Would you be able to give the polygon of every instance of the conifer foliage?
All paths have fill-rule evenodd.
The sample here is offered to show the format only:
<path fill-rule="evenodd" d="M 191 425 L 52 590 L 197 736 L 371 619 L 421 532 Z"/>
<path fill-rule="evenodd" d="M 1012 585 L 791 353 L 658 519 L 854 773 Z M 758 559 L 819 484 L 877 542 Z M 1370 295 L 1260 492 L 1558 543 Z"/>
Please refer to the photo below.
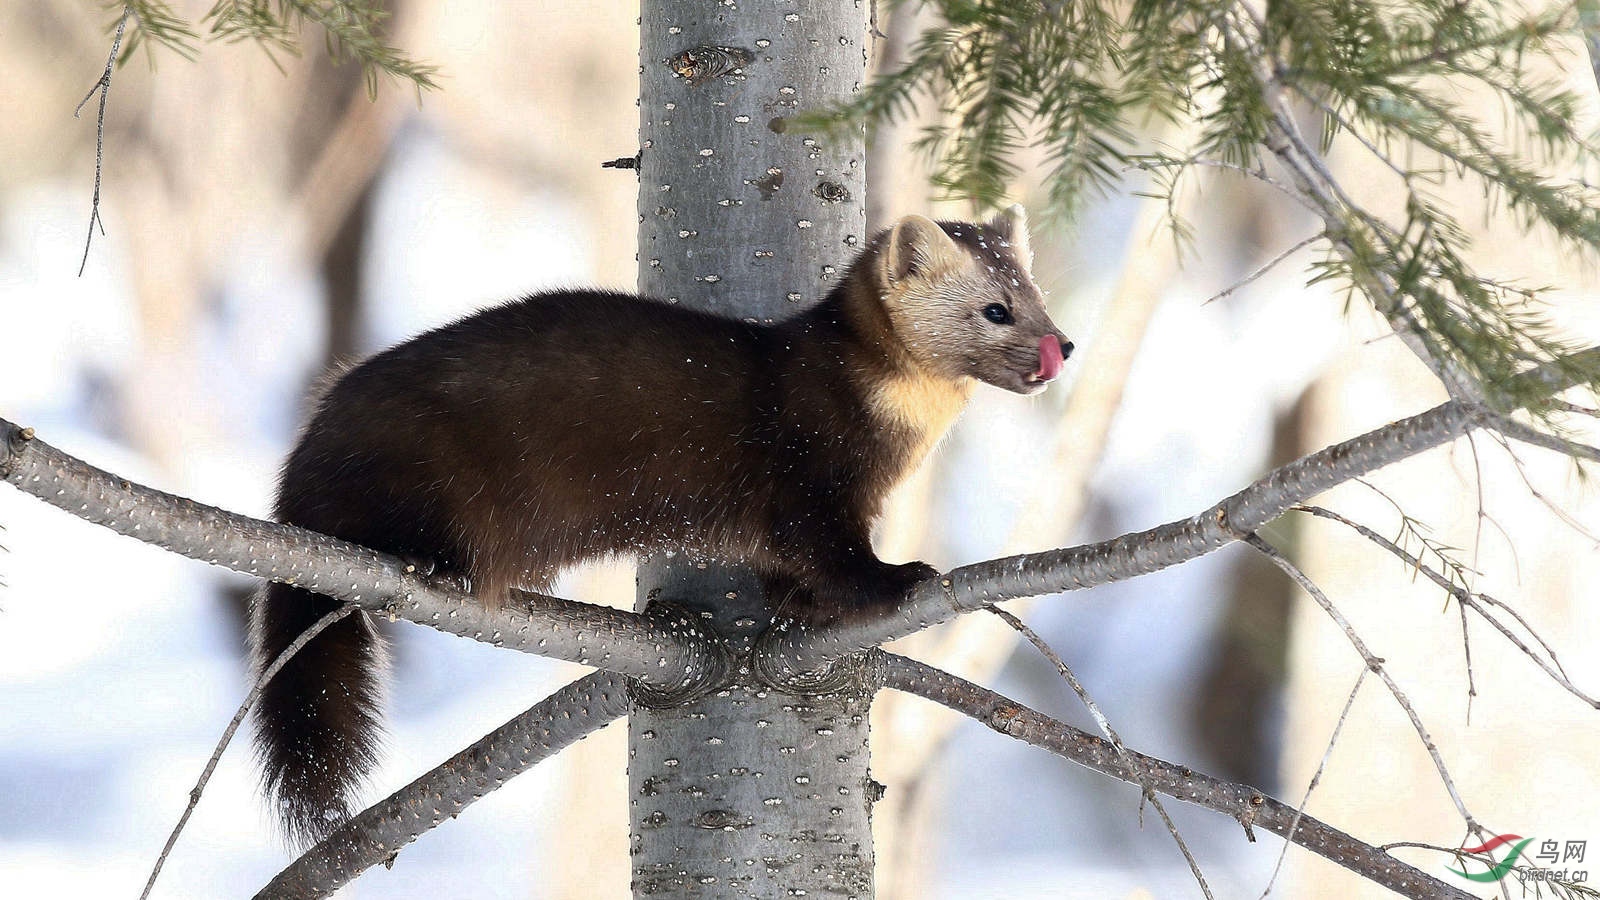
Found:
<path fill-rule="evenodd" d="M 434 87 L 435 67 L 416 62 L 386 41 L 381 29 L 389 14 L 382 0 L 217 0 L 196 26 L 177 14 L 165 0 L 130 0 L 112 5 L 128 25 L 120 62 L 124 62 L 141 46 L 159 45 L 187 58 L 196 55 L 201 40 L 257 41 L 268 54 L 299 54 L 301 33 L 308 24 L 321 30 L 330 57 L 355 62 L 362 67 L 369 94 L 377 90 L 379 74 L 413 84 L 420 90 Z"/>
<path fill-rule="evenodd" d="M 1594 202 L 1595 138 L 1578 126 L 1581 98 L 1564 77 L 1566 66 L 1588 70 L 1580 37 L 1600 21 L 1600 4 L 1580 2 L 1539 9 L 1475 0 L 1274 0 L 1261 4 L 1216 0 L 1105 2 L 1099 0 L 930 0 L 941 21 L 917 37 L 902 66 L 867 85 L 853 101 L 826 113 L 842 122 L 880 122 L 907 116 L 931 102 L 941 111 L 925 128 L 918 146 L 936 161 L 937 181 L 949 195 L 997 205 L 1042 150 L 1049 162 L 1043 186 L 1053 213 L 1069 216 L 1134 169 L 1151 172 L 1152 192 L 1168 197 L 1195 168 L 1224 169 L 1284 190 L 1324 223 L 1310 280 L 1334 279 L 1367 297 L 1455 392 L 1506 410 L 1524 405 L 1539 416 L 1551 401 L 1531 396 L 1513 374 L 1572 354 L 1541 313 L 1542 288 L 1522 281 L 1532 273 L 1485 274 L 1467 263 L 1468 234 L 1441 198 L 1444 187 L 1460 177 L 1480 184 L 1491 214 L 1510 210 L 1527 229 L 1552 232 L 1575 253 L 1592 254 L 1600 247 L 1600 217 Z M 1403 200 L 1396 214 L 1365 209 L 1337 181 L 1322 158 L 1341 134 L 1380 160 Z M 1144 146 L 1137 135 L 1153 117 L 1189 126 L 1171 131 L 1194 136 L 1188 147 Z M 1481 122 L 1475 112 L 1486 92 L 1497 100 L 1504 122 Z M 1310 113 L 1321 120 L 1320 134 L 1307 135 L 1300 124 Z M 1580 383 L 1596 385 L 1600 371 L 1568 371 Z M 1187 222 L 1172 221 L 1179 238 L 1191 235 Z"/>

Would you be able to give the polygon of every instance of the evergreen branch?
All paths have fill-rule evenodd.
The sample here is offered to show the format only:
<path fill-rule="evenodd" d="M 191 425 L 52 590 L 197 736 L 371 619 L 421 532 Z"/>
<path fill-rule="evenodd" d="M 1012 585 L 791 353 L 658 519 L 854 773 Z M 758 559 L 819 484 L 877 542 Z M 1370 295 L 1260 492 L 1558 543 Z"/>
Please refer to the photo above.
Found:
<path fill-rule="evenodd" d="M 1490 69 L 1500 62 L 1508 49 L 1519 55 L 1526 51 L 1530 43 L 1562 36 L 1574 27 L 1573 6 L 1569 5 L 1536 13 L 1528 19 L 1517 21 L 1492 30 L 1479 30 L 1476 34 L 1458 35 L 1453 38 L 1442 37 L 1437 29 L 1422 27 L 1414 30 L 1413 37 L 1396 40 L 1397 53 L 1391 58 L 1373 61 L 1372 74 L 1382 76 L 1422 75 L 1461 71 L 1471 68 Z M 1475 68 L 1469 62 L 1476 55 L 1483 59 Z M 1408 54 L 1408 50 L 1421 51 Z"/>
<path fill-rule="evenodd" d="M 157 44 L 185 59 L 193 59 L 197 53 L 196 43 L 198 36 L 188 23 L 175 13 L 165 0 L 126 0 L 126 3 L 110 3 L 106 5 L 122 7 L 122 13 L 114 27 L 119 33 L 130 16 L 132 25 L 120 55 L 113 51 L 113 57 L 121 65 L 142 45 L 151 60 L 150 45 Z"/>
<path fill-rule="evenodd" d="M 1494 406 L 1527 405 L 1526 399 L 1505 395 L 1504 389 L 1526 362 L 1560 358 L 1568 351 L 1540 316 L 1506 304 L 1504 287 L 1474 275 L 1460 254 L 1467 237 L 1452 220 L 1433 209 L 1407 178 L 1409 222 L 1399 235 L 1355 204 L 1300 135 L 1281 94 L 1288 88 L 1310 97 L 1317 93 L 1290 78 L 1290 65 L 1257 51 L 1244 28 L 1230 31 L 1230 44 L 1252 60 L 1249 69 L 1262 86 L 1272 123 L 1264 143 L 1290 171 L 1297 188 L 1317 201 L 1342 262 L 1329 270 L 1349 276 L 1417 355 L 1435 371 L 1455 398 L 1484 399 Z M 1541 221 L 1590 250 L 1600 246 L 1600 217 L 1539 177 L 1537 173 L 1496 150 L 1471 121 L 1417 89 L 1393 80 L 1359 80 L 1365 70 L 1352 66 L 1348 78 L 1336 71 L 1322 87 L 1353 104 L 1359 115 L 1451 159 L 1504 193 L 1508 207 L 1525 211 L 1528 227 Z M 1518 84 L 1510 91 L 1538 112 L 1536 132 L 1552 145 L 1570 130 L 1563 124 L 1571 99 L 1563 93 L 1536 99 Z M 1264 36 L 1271 29 L 1245 12 L 1242 17 Z M 1581 376 L 1590 385 L 1600 380 L 1600 370 Z M 1273 42 L 1264 37 L 1259 43 L 1271 49 Z M 1535 292 L 1516 292 L 1524 299 Z"/>
<path fill-rule="evenodd" d="M 380 28 L 389 15 L 378 0 L 218 0 L 202 20 L 210 24 L 211 37 L 229 42 L 257 41 L 271 58 L 273 51 L 298 54 L 298 31 L 308 23 L 322 28 L 329 57 L 338 60 L 352 60 L 361 65 L 370 97 L 376 95 L 379 73 L 414 84 L 418 91 L 436 88 L 437 67 L 413 61 L 383 38 Z"/>
<path fill-rule="evenodd" d="M 1277 469 L 1233 495 L 1191 517 L 1096 543 L 969 564 L 915 586 L 902 604 L 880 615 L 846 618 L 815 628 L 803 622 L 780 623 L 760 639 L 755 663 L 779 684 L 795 680 L 840 658 L 916 632 L 949 619 L 1005 600 L 1081 589 L 1139 576 L 1192 560 L 1234 542 L 1241 533 L 1253 533 L 1297 505 L 1330 488 L 1438 446 L 1491 424 L 1491 414 L 1475 403 L 1453 401 L 1324 449 Z M 1590 348 L 1576 360 L 1560 360 L 1522 373 L 1518 394 L 1549 396 L 1574 385 L 1569 369 L 1600 365 L 1600 348 Z"/>
<path fill-rule="evenodd" d="M 296 527 L 253 519 L 136 484 L 84 463 L 35 438 L 32 431 L 0 419 L 0 480 L 77 517 L 177 553 L 244 574 L 301 587 L 391 618 L 402 618 L 449 633 L 514 649 L 600 668 L 637 678 L 654 689 L 673 692 L 719 682 L 727 664 L 720 649 L 704 638 L 696 623 L 686 617 L 636 613 L 525 592 L 515 593 L 515 602 L 493 611 L 446 579 L 423 578 L 401 559 Z"/>
<path fill-rule="evenodd" d="M 309 23 L 322 29 L 328 54 L 337 61 L 352 60 L 361 66 L 369 95 L 376 95 L 379 74 L 414 84 L 418 91 L 436 88 L 437 67 L 415 61 L 384 38 L 381 30 L 389 15 L 382 0 L 217 0 L 200 21 L 209 25 L 207 40 L 252 41 L 260 44 L 274 64 L 282 68 L 275 54 L 299 55 L 301 30 Z M 197 56 L 200 34 L 163 0 L 129 0 L 114 4 L 124 10 L 116 28 L 120 34 L 123 23 L 133 19 L 120 58 L 124 62 L 138 47 L 156 43 L 189 60 Z"/>
<path fill-rule="evenodd" d="M 1267 60 L 1246 50 L 1236 51 L 1245 58 L 1239 69 L 1248 75 L 1261 92 L 1265 120 L 1259 141 L 1282 162 L 1297 190 L 1313 202 L 1343 266 L 1326 266 L 1325 271 L 1342 273 L 1365 294 L 1403 342 L 1439 377 L 1454 399 L 1480 399 L 1470 379 L 1464 377 L 1440 351 L 1433 334 L 1418 323 L 1396 283 L 1400 275 L 1390 272 L 1388 266 L 1397 257 L 1395 245 L 1388 238 L 1388 229 L 1362 210 L 1346 193 L 1316 153 L 1306 144 L 1283 99 L 1282 66 L 1270 66 Z M 1249 36 L 1239 31 L 1229 31 L 1230 46 L 1250 47 Z M 1368 235 L 1384 245 L 1380 248 L 1370 247 Z"/>
<path fill-rule="evenodd" d="M 1133 771 L 1109 741 L 1079 730 L 986 689 L 917 661 L 885 653 L 881 667 L 883 685 L 948 707 L 992 729 L 1119 780 L 1138 785 L 1141 773 L 1158 792 L 1226 815 L 1239 821 L 1252 841 L 1255 827 L 1262 827 L 1405 897 L 1430 899 L 1475 900 L 1466 893 L 1249 786 L 1226 782 L 1135 751 L 1127 751 L 1139 771 Z"/>
<path fill-rule="evenodd" d="M 1458 253 L 1465 234 L 1412 190 L 1408 203 L 1409 223 L 1398 234 L 1353 203 L 1302 138 L 1278 95 L 1268 147 L 1287 167 L 1297 187 L 1316 202 L 1341 260 L 1327 269 L 1347 275 L 1390 322 L 1397 334 L 1440 378 L 1454 397 L 1485 400 L 1495 407 L 1531 406 L 1537 398 L 1515 396 L 1513 373 L 1528 362 L 1560 358 L 1568 351 L 1562 342 L 1547 337 L 1548 325 L 1536 315 L 1512 310 L 1501 300 L 1506 290 L 1473 274 Z M 1527 187 L 1518 195 L 1528 202 L 1536 195 L 1548 201 L 1547 191 Z M 1579 380 L 1590 385 L 1600 381 L 1600 369 L 1580 374 Z M 1545 214 L 1561 203 L 1541 206 Z M 1279 90 L 1275 81 L 1268 90 Z"/>
<path fill-rule="evenodd" d="M 564 687 L 393 794 L 350 819 L 291 864 L 255 895 L 257 900 L 306 900 L 328 896 L 376 864 L 390 865 L 401 850 L 425 832 L 459 815 L 465 808 L 511 779 L 629 712 L 627 680 L 613 673 L 595 672 Z"/>

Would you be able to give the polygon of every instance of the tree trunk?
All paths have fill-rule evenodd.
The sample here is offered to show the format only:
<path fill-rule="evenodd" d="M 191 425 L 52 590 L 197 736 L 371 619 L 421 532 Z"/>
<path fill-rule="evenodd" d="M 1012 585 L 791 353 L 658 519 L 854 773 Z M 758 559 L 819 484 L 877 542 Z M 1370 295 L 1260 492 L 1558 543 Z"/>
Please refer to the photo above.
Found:
<path fill-rule="evenodd" d="M 863 135 L 811 135 L 792 125 L 793 115 L 849 96 L 865 77 L 865 7 L 857 0 L 748 0 L 737 5 L 690 0 L 647 0 L 642 4 L 639 284 L 641 292 L 739 318 L 778 319 L 795 314 L 829 290 L 865 241 Z M 633 888 L 635 896 L 758 897 L 817 895 L 871 897 L 873 862 L 867 741 L 868 687 L 856 676 L 825 697 L 803 697 L 769 689 L 746 673 L 737 686 L 686 705 L 653 708 L 636 704 L 629 720 Z M 640 569 L 640 605 L 653 598 L 690 608 L 742 653 L 771 613 L 752 574 L 679 559 L 649 561 Z"/>

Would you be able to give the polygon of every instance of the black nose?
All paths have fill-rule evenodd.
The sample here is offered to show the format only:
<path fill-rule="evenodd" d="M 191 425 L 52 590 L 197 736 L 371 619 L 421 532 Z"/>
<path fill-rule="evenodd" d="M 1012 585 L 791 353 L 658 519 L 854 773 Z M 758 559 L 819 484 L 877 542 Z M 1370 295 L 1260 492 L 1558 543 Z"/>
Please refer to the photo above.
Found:
<path fill-rule="evenodd" d="M 1063 339 L 1060 342 L 1062 356 L 1063 360 L 1068 359 L 1075 348 L 1075 346 L 1072 341 Z"/>

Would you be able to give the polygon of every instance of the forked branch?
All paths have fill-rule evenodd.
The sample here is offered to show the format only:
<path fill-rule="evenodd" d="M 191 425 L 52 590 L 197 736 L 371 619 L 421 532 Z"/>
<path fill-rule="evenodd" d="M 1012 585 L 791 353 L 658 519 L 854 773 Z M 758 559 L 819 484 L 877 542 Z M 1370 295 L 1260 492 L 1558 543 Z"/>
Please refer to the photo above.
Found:
<path fill-rule="evenodd" d="M 1254 827 L 1263 827 L 1405 897 L 1430 899 L 1475 900 L 1474 896 L 1432 877 L 1374 847 L 1247 786 L 1222 781 L 1132 750 L 1124 751 L 1143 772 L 1130 772 L 1122 754 L 1108 741 L 1058 721 L 975 684 L 913 660 L 886 654 L 882 667 L 882 686 L 913 694 L 948 707 L 1000 732 L 1051 752 L 1066 759 L 1134 785 L 1148 785 L 1160 793 L 1223 813 L 1239 821 L 1252 841 Z"/>
<path fill-rule="evenodd" d="M 298 585 L 366 609 L 478 640 L 613 671 L 668 691 L 715 683 L 728 661 L 717 643 L 703 639 L 695 623 L 683 617 L 650 616 L 535 594 L 520 594 L 518 602 L 491 613 L 457 586 L 416 576 L 402 560 L 299 528 L 252 519 L 136 484 L 84 463 L 34 437 L 32 431 L 0 419 L 0 480 L 83 519 L 193 558 L 246 574 Z M 791 624 L 764 635 L 754 663 L 779 683 L 795 682 L 841 657 L 870 648 L 999 601 L 1084 588 L 1154 572 L 1212 552 L 1261 527 L 1320 492 L 1498 421 L 1475 402 L 1452 401 L 1291 462 L 1193 517 L 1094 544 L 1009 557 L 969 565 L 918 585 L 907 602 L 885 616 L 844 620 L 819 630 Z M 1600 365 L 1600 346 L 1523 373 L 1518 396 L 1553 395 L 1573 386 L 1573 373 Z"/>

